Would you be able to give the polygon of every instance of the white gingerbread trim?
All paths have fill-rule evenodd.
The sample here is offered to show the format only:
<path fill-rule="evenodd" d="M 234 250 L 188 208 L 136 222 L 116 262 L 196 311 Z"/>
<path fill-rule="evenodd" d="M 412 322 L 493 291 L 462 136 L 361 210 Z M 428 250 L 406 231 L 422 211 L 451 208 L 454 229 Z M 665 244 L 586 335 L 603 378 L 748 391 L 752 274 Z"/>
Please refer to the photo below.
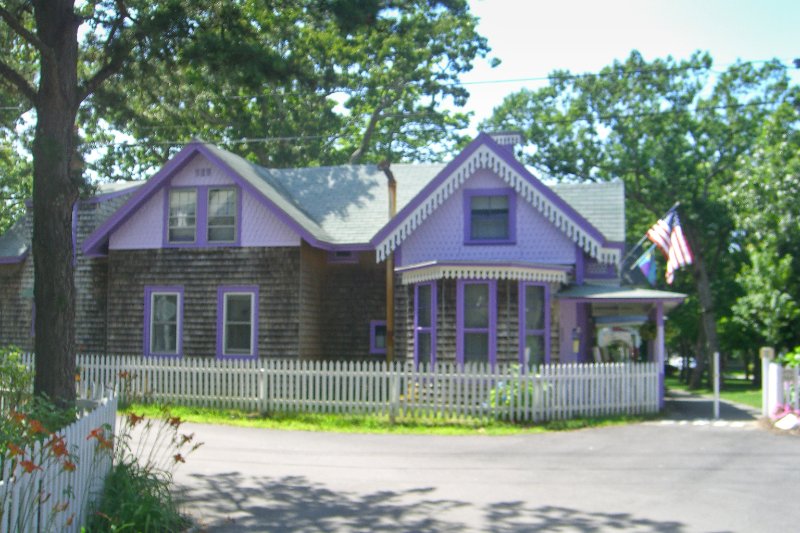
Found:
<path fill-rule="evenodd" d="M 570 280 L 567 271 L 533 267 L 477 265 L 432 265 L 416 269 L 400 272 L 402 285 L 405 285 L 441 279 L 487 279 L 510 280 L 544 282 L 553 283 L 566 283 Z"/>
<path fill-rule="evenodd" d="M 479 169 L 489 169 L 515 190 L 517 194 L 533 206 L 582 249 L 592 257 L 603 263 L 618 263 L 620 259 L 620 249 L 602 247 L 600 241 L 585 232 L 576 221 L 567 215 L 552 201 L 516 171 L 492 149 L 485 145 L 481 145 L 444 180 L 419 206 L 406 216 L 396 228 L 379 243 L 376 250 L 377 260 L 382 261 L 404 241 L 431 213 L 442 204 L 470 177 Z"/>

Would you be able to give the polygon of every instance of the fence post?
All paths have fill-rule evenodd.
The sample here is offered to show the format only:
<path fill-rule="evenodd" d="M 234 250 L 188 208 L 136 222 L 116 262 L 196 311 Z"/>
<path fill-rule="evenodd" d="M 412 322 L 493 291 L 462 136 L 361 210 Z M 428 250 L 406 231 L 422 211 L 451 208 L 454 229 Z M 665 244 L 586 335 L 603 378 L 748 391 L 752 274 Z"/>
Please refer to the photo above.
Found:
<path fill-rule="evenodd" d="M 396 420 L 396 416 L 399 405 L 400 389 L 400 377 L 398 369 L 394 363 L 390 362 L 387 366 L 390 373 L 390 402 L 389 411 L 390 423 L 394 424 Z"/>
<path fill-rule="evenodd" d="M 763 347 L 759 350 L 762 363 L 762 416 L 770 416 L 774 411 L 776 406 L 782 402 L 782 368 L 780 365 L 773 363 L 775 356 L 774 349 L 770 347 Z"/>

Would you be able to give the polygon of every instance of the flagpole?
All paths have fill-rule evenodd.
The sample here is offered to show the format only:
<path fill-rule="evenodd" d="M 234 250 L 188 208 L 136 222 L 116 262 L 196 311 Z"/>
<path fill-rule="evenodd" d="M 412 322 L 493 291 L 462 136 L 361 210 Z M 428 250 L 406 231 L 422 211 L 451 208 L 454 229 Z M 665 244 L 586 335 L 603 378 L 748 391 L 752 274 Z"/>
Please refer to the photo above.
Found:
<path fill-rule="evenodd" d="M 633 255 L 635 251 L 639 249 L 644 242 L 644 241 L 648 240 L 647 231 L 645 234 L 630 251 L 626 255 L 623 259 L 620 264 L 621 267 L 625 265 L 626 261 Z M 678 208 L 680 204 L 680 201 L 677 201 L 667 212 L 667 213 Z"/>

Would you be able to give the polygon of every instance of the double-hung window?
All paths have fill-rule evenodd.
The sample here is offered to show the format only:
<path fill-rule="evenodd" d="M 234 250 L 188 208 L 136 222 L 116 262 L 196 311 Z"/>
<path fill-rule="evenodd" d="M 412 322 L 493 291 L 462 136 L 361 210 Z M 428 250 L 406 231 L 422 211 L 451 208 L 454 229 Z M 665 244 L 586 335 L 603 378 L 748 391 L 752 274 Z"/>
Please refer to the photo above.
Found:
<path fill-rule="evenodd" d="M 227 188 L 209 188 L 208 193 L 207 240 L 209 243 L 226 242 L 234 242 L 236 239 L 236 223 L 237 197 L 235 188 L 229 187 Z"/>
<path fill-rule="evenodd" d="M 460 363 L 484 363 L 488 362 L 494 364 L 496 355 L 496 281 L 471 281 L 459 280 L 457 296 L 457 358 Z"/>
<path fill-rule="evenodd" d="M 513 191 L 509 189 L 467 189 L 465 193 L 465 244 L 509 244 L 514 243 L 516 237 L 515 218 L 515 197 Z"/>
<path fill-rule="evenodd" d="M 182 349 L 183 294 L 182 287 L 145 287 L 145 322 L 144 347 L 146 355 L 180 356 Z"/>
<path fill-rule="evenodd" d="M 218 292 L 218 315 L 217 352 L 219 356 L 238 356 L 253 357 L 257 356 L 258 318 L 258 287 L 219 287 Z"/>
<path fill-rule="evenodd" d="M 176 188 L 169 191 L 168 241 L 172 243 L 191 243 L 196 241 L 197 213 L 197 193 L 196 189 L 190 188 Z"/>
<path fill-rule="evenodd" d="M 545 284 L 526 282 L 521 282 L 520 287 L 519 305 L 520 309 L 520 362 L 524 367 L 536 366 L 547 363 L 548 356 L 549 298 L 549 287 Z"/>
<path fill-rule="evenodd" d="M 387 348 L 387 326 L 385 320 L 372 320 L 370 323 L 370 354 L 376 355 L 381 354 L 386 354 Z"/>
<path fill-rule="evenodd" d="M 419 284 L 415 286 L 414 345 L 414 354 L 415 364 L 434 364 L 436 359 L 435 349 L 436 343 L 436 326 L 437 316 L 436 312 L 437 292 L 435 282 Z"/>

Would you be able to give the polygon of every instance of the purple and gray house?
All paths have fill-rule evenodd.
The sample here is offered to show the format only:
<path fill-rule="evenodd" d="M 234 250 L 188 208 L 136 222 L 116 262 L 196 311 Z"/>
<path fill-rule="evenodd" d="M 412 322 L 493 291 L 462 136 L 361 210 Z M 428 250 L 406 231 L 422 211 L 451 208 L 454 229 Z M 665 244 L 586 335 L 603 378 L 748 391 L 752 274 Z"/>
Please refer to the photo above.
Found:
<path fill-rule="evenodd" d="M 519 134 L 482 134 L 447 164 L 396 164 L 387 169 L 370 165 L 285 169 L 266 169 L 210 144 L 193 141 L 146 181 L 111 184 L 75 206 L 73 227 L 76 292 L 76 340 L 80 352 L 169 357 L 344 359 L 383 359 L 386 353 L 387 281 L 393 279 L 395 359 L 428 363 L 439 361 L 537 364 L 618 360 L 664 360 L 664 314 L 682 301 L 685 295 L 623 286 L 619 270 L 625 242 L 624 189 L 622 182 L 544 184 L 512 155 Z M 34 319 L 30 216 L 25 216 L 0 238 L 0 343 L 31 349 Z M 389 216 L 389 174 L 396 180 L 396 216 Z M 393 266 L 393 276 L 386 273 L 386 262 Z"/>

